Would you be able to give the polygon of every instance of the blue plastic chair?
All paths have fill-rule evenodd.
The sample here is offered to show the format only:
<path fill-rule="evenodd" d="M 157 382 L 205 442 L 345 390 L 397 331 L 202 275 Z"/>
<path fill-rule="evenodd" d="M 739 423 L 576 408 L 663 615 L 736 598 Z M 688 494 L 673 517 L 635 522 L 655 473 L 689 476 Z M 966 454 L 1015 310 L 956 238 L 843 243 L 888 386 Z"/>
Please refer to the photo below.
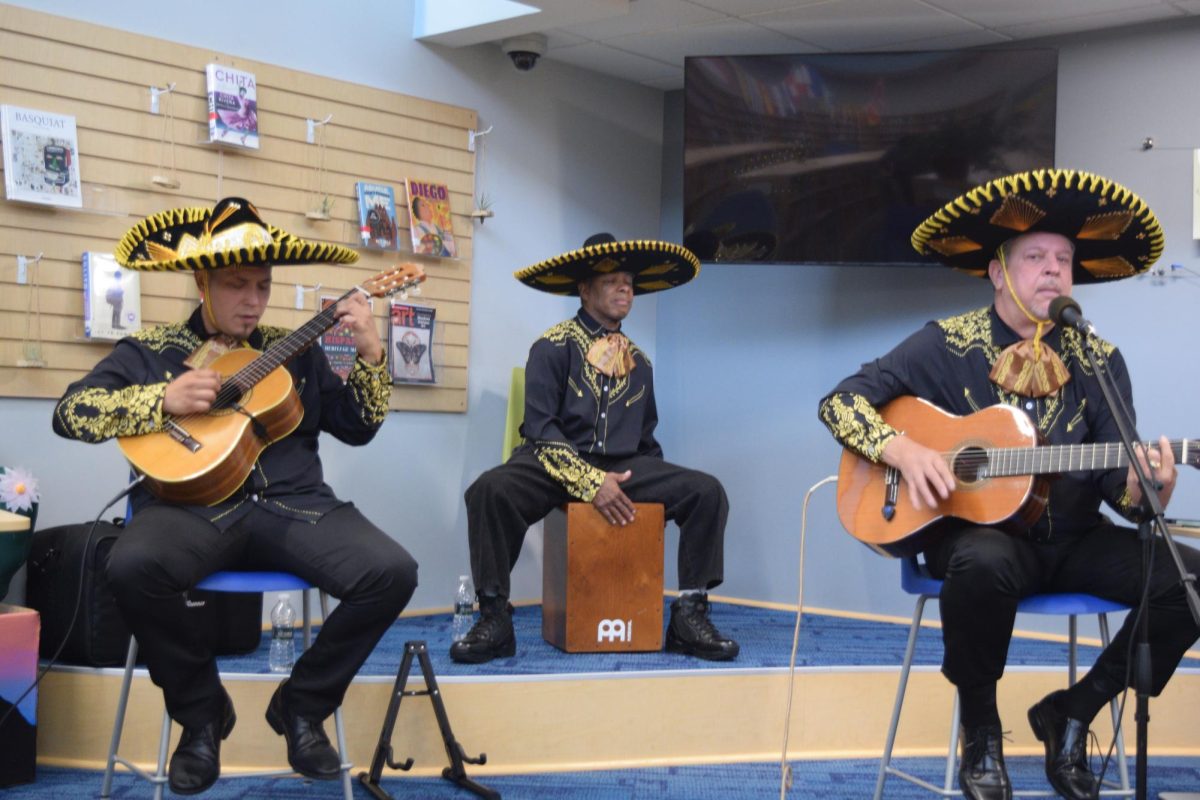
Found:
<path fill-rule="evenodd" d="M 925 566 L 914 557 L 901 560 L 901 588 L 917 598 L 900 675 L 894 706 L 878 776 L 874 800 L 881 800 L 887 775 L 895 775 L 943 797 L 961 797 L 961 792 L 955 786 L 958 751 L 959 705 L 957 692 L 954 699 L 949 741 L 943 785 L 938 787 L 893 765 L 892 753 L 925 604 L 928 600 L 940 596 L 942 581 L 931 577 Z M 1087 594 L 1077 593 L 1033 594 L 1018 603 L 1018 612 L 1069 616 L 1069 648 L 1068 675 L 1069 685 L 1075 683 L 1077 674 L 1077 615 L 1094 613 L 1098 616 L 1101 639 L 1105 646 L 1109 641 L 1107 613 L 1128 610 L 1128 606 Z M 1116 788 L 1100 791 L 1103 796 L 1132 796 L 1122 734 L 1117 736 L 1117 764 L 1120 783 L 1106 781 L 1104 785 Z M 1014 792 L 1014 796 L 1058 797 L 1054 791 L 1023 790 Z M 1115 698 L 1110 705 L 1114 729 L 1118 729 L 1119 706 Z"/>
<path fill-rule="evenodd" d="M 167 761 L 172 721 L 168 713 L 164 710 L 158 752 L 156 772 L 150 773 L 119 756 L 118 752 L 138 649 L 136 639 L 131 635 L 100 798 L 104 800 L 110 797 L 115 766 L 120 764 L 138 777 L 154 784 L 154 800 L 162 800 L 164 787 L 167 782 Z M 310 608 L 310 593 L 315 587 L 294 575 L 282 572 L 222 571 L 213 574 L 199 582 L 195 588 L 211 591 L 244 593 L 254 592 L 299 591 L 302 597 L 303 643 L 305 650 L 311 645 L 312 630 Z M 350 774 L 353 765 L 348 762 L 343 718 L 340 706 L 334 713 L 337 747 L 342 759 L 341 768 L 344 800 L 353 800 Z M 221 778 L 234 778 L 290 775 L 294 772 L 290 768 L 244 773 L 222 774 Z M 328 597 L 323 591 L 318 594 L 323 619 L 328 616 Z"/>

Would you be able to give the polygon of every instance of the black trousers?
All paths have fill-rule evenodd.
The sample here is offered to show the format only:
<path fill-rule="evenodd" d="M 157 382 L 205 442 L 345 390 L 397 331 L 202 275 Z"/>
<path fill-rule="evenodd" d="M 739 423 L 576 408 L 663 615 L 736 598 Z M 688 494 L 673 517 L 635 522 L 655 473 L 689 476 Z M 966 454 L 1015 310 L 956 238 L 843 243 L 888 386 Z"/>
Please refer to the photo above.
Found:
<path fill-rule="evenodd" d="M 534 455 L 520 451 L 504 464 L 483 473 L 465 492 L 471 565 L 476 590 L 480 593 L 493 593 L 508 597 L 510 590 L 510 574 L 518 559 L 528 527 L 548 515 L 552 509 L 574 499 L 546 471 Z M 630 458 L 603 460 L 596 465 L 611 472 L 632 471 L 631 477 L 620 485 L 623 492 L 634 502 L 663 503 L 666 518 L 679 524 L 678 576 L 681 589 L 711 589 L 723 581 L 723 543 L 729 503 L 723 488 L 715 477 L 699 471 L 680 467 L 651 456 L 635 456 Z"/>
<path fill-rule="evenodd" d="M 136 514 L 111 550 L 107 568 L 119 609 L 138 642 L 153 682 L 162 688 L 168 713 L 183 726 L 200 726 L 221 715 L 223 696 L 213 653 L 185 622 L 183 593 L 214 571 L 231 569 L 288 571 L 341 600 L 326 620 L 311 647 L 297 658 L 287 688 L 287 702 L 299 715 L 323 720 L 338 707 L 354 675 L 411 597 L 417 584 L 417 564 L 404 548 L 371 523 L 349 503 L 328 513 L 316 524 L 286 519 L 257 507 L 225 532 L 189 511 L 165 505 L 153 505 Z"/>
<path fill-rule="evenodd" d="M 940 599 L 945 654 L 942 673 L 959 688 L 973 688 L 997 681 L 1003 673 L 1019 598 L 1041 592 L 1076 592 L 1087 593 L 1137 607 L 1141 585 L 1141 545 L 1136 530 L 1105 523 L 1083 533 L 1040 543 L 1010 535 L 997 529 L 956 523 L 925 555 L 932 574 L 945 580 Z M 1152 694 L 1160 693 L 1188 648 L 1196 641 L 1200 633 L 1189 612 L 1179 577 L 1165 545 L 1155 546 L 1149 585 L 1149 638 L 1152 661 Z M 1126 687 L 1126 662 L 1134 632 L 1132 612 L 1087 675 L 1098 686 L 1111 687 L 1111 697 Z M 1189 572 L 1200 575 L 1200 552 L 1183 544 L 1178 548 Z"/>

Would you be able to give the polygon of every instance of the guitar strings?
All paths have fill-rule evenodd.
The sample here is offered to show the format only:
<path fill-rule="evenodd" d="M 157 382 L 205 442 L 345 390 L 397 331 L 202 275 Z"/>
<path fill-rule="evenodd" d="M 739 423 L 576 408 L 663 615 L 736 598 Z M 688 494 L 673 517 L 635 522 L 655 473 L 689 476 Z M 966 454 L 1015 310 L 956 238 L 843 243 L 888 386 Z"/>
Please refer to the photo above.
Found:
<path fill-rule="evenodd" d="M 1116 448 L 1117 461 L 1115 467 L 1126 466 L 1129 462 L 1123 446 L 1120 442 L 1105 443 L 1014 448 L 967 448 L 955 451 L 943 451 L 938 454 L 952 466 L 975 467 L 989 465 L 1015 468 L 1014 474 L 1030 474 L 1032 465 L 1027 462 L 1036 460 L 1045 472 L 1065 471 L 1061 469 L 1065 461 L 1067 468 L 1078 459 L 1079 469 L 1088 469 L 1083 465 L 1089 458 L 1094 464 L 1097 451 L 1104 449 L 1103 459 L 1107 459 L 1110 446 Z M 1173 460 L 1180 464 L 1189 439 L 1169 440 Z M 1157 442 L 1141 442 L 1144 448 Z"/>

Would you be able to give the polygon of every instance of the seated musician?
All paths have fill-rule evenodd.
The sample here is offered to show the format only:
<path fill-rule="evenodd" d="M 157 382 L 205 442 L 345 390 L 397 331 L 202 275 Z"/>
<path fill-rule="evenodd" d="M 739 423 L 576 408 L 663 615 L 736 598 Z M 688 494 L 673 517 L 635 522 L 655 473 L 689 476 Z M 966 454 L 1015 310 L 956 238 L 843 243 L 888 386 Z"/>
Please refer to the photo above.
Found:
<path fill-rule="evenodd" d="M 621 323 L 631 310 L 634 295 L 668 289 L 690 281 L 700 269 L 694 254 L 676 244 L 648 241 L 618 242 L 609 234 L 597 234 L 578 249 L 517 272 L 516 277 L 530 287 L 558 295 L 579 295 L 582 307 L 575 317 L 551 328 L 532 345 L 526 368 L 525 412 L 521 433 L 526 441 L 507 462 L 482 474 L 466 491 L 470 557 L 481 617 L 464 639 L 453 644 L 449 653 L 454 661 L 478 663 L 515 655 L 516 644 L 509 597 L 511 571 L 517 561 L 528 527 L 568 501 L 590 502 L 610 524 L 623 525 L 633 521 L 636 503 L 663 503 L 666 518 L 677 521 L 680 531 L 678 566 L 680 597 L 672 603 L 666 635 L 666 649 L 711 660 L 736 658 L 739 644 L 721 634 L 710 621 L 707 591 L 723 581 L 723 539 L 729 505 L 722 485 L 710 475 L 666 462 L 654 435 L 657 419 L 651 364 L 643 352 L 621 332 Z"/>
<path fill-rule="evenodd" d="M 900 501 L 931 509 L 955 491 L 955 477 L 943 455 L 922 444 L 920 431 L 894 429 L 879 411 L 890 401 L 905 395 L 920 397 L 954 415 L 967 415 L 998 403 L 1022 409 L 1049 445 L 1119 442 L 1119 432 L 1086 357 L 1081 333 L 1049 321 L 1051 300 L 1070 293 L 1074 284 L 1119 280 L 1146 271 L 1162 251 L 1163 235 L 1157 219 L 1140 198 L 1111 181 L 1082 173 L 1046 170 L 997 179 L 954 200 L 916 229 L 912 243 L 921 254 L 934 253 L 946 264 L 991 282 L 992 305 L 928 324 L 881 358 L 867 363 L 820 402 L 819 416 L 843 446 L 869 460 L 893 466 L 902 477 Z M 948 517 L 926 531 L 924 557 L 932 575 L 945 581 L 939 598 L 944 642 L 943 672 L 960 695 L 963 749 L 958 781 L 966 798 L 1010 798 L 1012 793 L 1003 758 L 996 687 L 1004 669 L 1019 599 L 1040 592 L 1084 592 L 1134 606 L 1139 603 L 1140 546 L 1136 530 L 1113 524 L 1100 510 L 1101 501 L 1131 522 L 1145 513 L 1142 493 L 1131 466 L 1095 471 L 1074 471 L 1051 481 L 1048 506 L 1032 524 L 1016 522 L 1004 529 Z M 1096 713 L 1126 688 L 1132 614 L 1086 676 L 1067 690 L 1053 692 L 1028 710 L 1029 721 L 1045 748 L 1047 779 L 1063 798 L 1093 798 L 1097 782 L 1087 763 L 1088 727 Z M 1152 692 L 1157 696 L 1198 634 L 1166 548 L 1157 548 L 1149 585 Z M 1174 490 L 1176 475 L 1170 443 L 1163 438 L 1139 451 L 1138 457 L 1157 483 L 1164 506 Z M 1120 350 L 1096 339 L 1123 400 L 1132 409 L 1130 379 Z M 1181 547 L 1190 572 L 1200 571 L 1200 552 Z"/>
<path fill-rule="evenodd" d="M 139 485 L 130 496 L 135 514 L 111 551 L 107 569 L 122 616 L 135 636 L 154 683 L 162 689 L 167 711 L 184 729 L 169 766 L 169 785 L 176 794 L 195 794 L 209 788 L 218 777 L 220 745 L 235 723 L 234 708 L 221 684 L 210 647 L 186 621 L 184 593 L 209 574 L 224 569 L 276 570 L 289 572 L 342 600 L 271 699 L 265 715 L 272 728 L 285 737 L 289 764 L 311 779 L 336 779 L 341 761 L 323 730 L 322 721 L 338 707 L 353 676 L 414 593 L 418 567 L 407 551 L 324 483 L 317 439 L 322 430 L 353 446 L 369 443 L 385 419 L 390 388 L 385 352 L 365 298 L 357 292 L 336 307 L 338 321 L 354 330 L 358 358 L 345 383 L 332 371 L 320 346 L 307 348 L 286 364 L 303 415 L 293 433 L 263 449 L 245 482 L 211 506 L 164 501 Z M 88 442 L 160 432 L 168 420 L 208 413 L 216 400 L 223 376 L 209 365 L 221 354 L 237 348 L 271 350 L 289 331 L 259 324 L 271 294 L 273 265 L 354 262 L 358 255 L 347 248 L 305 241 L 263 223 L 252 203 L 229 197 L 210 209 L 188 208 L 159 213 L 142 221 L 127 233 L 115 252 L 122 266 L 143 271 L 192 271 L 202 300 L 187 320 L 150 329 L 125 338 L 82 379 L 69 386 L 55 409 L 53 427 L 59 435 Z"/>

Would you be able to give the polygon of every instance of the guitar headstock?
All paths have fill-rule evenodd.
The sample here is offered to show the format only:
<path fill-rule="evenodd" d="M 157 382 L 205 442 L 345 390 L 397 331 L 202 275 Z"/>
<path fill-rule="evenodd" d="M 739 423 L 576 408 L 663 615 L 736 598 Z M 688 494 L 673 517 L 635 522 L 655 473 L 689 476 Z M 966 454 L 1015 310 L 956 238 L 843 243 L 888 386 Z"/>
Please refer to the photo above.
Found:
<path fill-rule="evenodd" d="M 361 284 L 362 290 L 374 297 L 385 297 L 417 287 L 427 278 L 422 265 L 410 262 L 403 262 L 381 272 L 370 278 Z"/>

